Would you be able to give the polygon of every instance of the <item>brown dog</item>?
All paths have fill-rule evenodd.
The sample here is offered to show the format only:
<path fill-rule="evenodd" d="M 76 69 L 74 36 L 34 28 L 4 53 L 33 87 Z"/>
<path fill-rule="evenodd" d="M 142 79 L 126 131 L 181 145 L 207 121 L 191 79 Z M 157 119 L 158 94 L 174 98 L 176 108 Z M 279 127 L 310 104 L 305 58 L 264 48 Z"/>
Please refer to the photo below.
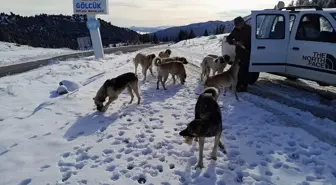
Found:
<path fill-rule="evenodd" d="M 133 91 L 134 92 L 138 99 L 138 104 L 140 104 L 141 96 L 140 98 L 138 83 L 138 78 L 136 74 L 129 72 L 120 75 L 114 78 L 106 80 L 102 86 L 101 86 L 96 95 L 93 99 L 98 111 L 100 111 L 105 112 L 111 103 L 118 98 L 119 94 L 127 88 L 128 91 L 131 97 L 129 104 L 133 102 L 134 96 L 132 92 Z M 109 97 L 109 98 L 108 102 L 107 102 L 104 107 L 104 103 L 107 97 Z"/>
<path fill-rule="evenodd" d="M 167 51 L 161 52 L 160 52 L 158 56 L 161 58 L 166 58 L 170 57 L 171 53 L 172 53 L 170 49 L 165 50 Z"/>
<path fill-rule="evenodd" d="M 133 60 L 135 67 L 135 74 L 137 74 L 137 68 L 139 64 L 142 66 L 142 73 L 144 76 L 144 80 L 143 78 L 144 82 L 146 80 L 147 72 L 148 68 L 153 77 L 154 76 L 152 66 L 152 62 L 155 57 L 156 57 L 155 54 L 145 55 L 141 53 L 138 53 Z"/>
<path fill-rule="evenodd" d="M 232 91 L 233 91 L 237 100 L 239 101 L 236 90 L 236 87 L 238 79 L 238 73 L 240 66 L 240 60 L 238 59 L 236 59 L 228 70 L 222 73 L 209 77 L 205 82 L 204 87 L 214 87 L 218 89 L 220 92 L 220 88 L 223 87 L 224 91 L 224 94 L 225 96 L 226 88 L 232 87 Z"/>
<path fill-rule="evenodd" d="M 163 87 L 165 91 L 166 89 L 165 84 L 168 78 L 169 74 L 171 74 L 173 79 L 173 83 L 175 86 L 176 78 L 175 80 L 175 75 L 179 77 L 180 80 L 182 85 L 186 82 L 185 81 L 186 77 L 187 77 L 185 68 L 183 63 L 188 63 L 184 57 L 177 57 L 174 59 L 169 59 L 169 61 L 166 60 L 166 62 L 161 62 L 165 59 L 163 59 L 159 57 L 155 57 L 153 61 L 155 66 L 157 67 L 157 79 L 158 77 L 157 84 L 157 89 L 159 89 L 159 83 L 160 81 Z"/>

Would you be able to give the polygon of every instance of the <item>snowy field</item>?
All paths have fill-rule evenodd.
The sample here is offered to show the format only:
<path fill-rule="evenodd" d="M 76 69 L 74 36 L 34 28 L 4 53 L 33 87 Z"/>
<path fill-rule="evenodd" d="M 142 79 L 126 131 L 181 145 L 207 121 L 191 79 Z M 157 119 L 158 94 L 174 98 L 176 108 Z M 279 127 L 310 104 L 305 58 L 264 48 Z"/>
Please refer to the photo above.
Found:
<path fill-rule="evenodd" d="M 92 98 L 105 80 L 126 72 L 134 71 L 132 60 L 137 52 L 119 55 L 107 55 L 105 60 L 97 61 L 91 57 L 78 60 L 70 60 L 47 66 L 22 74 L 0 78 L 0 94 L 2 106 L 0 108 L 0 185 L 58 185 L 62 184 L 115 185 L 135 184 L 168 185 L 186 184 L 206 185 L 336 185 L 336 148 L 299 128 L 294 124 L 305 124 L 314 126 L 315 130 L 327 134 L 336 134 L 336 125 L 331 120 L 316 118 L 312 114 L 246 93 L 239 93 L 240 102 L 236 101 L 231 91 L 218 99 L 223 115 L 223 129 L 222 141 L 226 145 L 228 154 L 224 155 L 219 149 L 217 162 L 209 160 L 214 138 L 206 139 L 204 155 L 204 170 L 194 170 L 198 157 L 198 143 L 188 146 L 178 134 L 194 116 L 194 108 L 198 95 L 203 89 L 199 79 L 200 69 L 190 64 L 186 65 L 188 75 L 185 86 L 178 84 L 173 87 L 171 77 L 167 83 L 167 91 L 156 89 L 156 79 L 149 74 L 146 82 L 140 82 L 142 101 L 140 105 L 128 104 L 129 96 L 126 91 L 115 101 L 105 113 L 96 113 Z M 185 56 L 189 62 L 198 65 L 206 54 L 220 54 L 220 40 L 203 37 L 171 45 L 172 56 Z M 58 96 L 54 93 L 61 80 L 68 80 L 78 84 L 78 89 L 66 95 Z M 166 45 L 140 50 L 144 53 L 158 53 L 166 49 Z M 302 95 L 284 91 L 289 95 L 306 102 Z M 309 104 L 319 104 L 318 100 L 313 98 Z M 143 78 L 138 68 L 139 79 Z M 281 111 L 280 115 L 274 113 Z"/>
<path fill-rule="evenodd" d="M 38 60 L 45 59 L 57 56 L 64 54 L 69 54 L 78 52 L 78 51 L 67 49 L 66 48 L 62 49 L 51 49 L 32 47 L 24 45 L 16 45 L 15 43 L 1 42 L 0 43 L 0 67 L 2 66 L 11 65 L 15 64 L 28 62 Z"/>

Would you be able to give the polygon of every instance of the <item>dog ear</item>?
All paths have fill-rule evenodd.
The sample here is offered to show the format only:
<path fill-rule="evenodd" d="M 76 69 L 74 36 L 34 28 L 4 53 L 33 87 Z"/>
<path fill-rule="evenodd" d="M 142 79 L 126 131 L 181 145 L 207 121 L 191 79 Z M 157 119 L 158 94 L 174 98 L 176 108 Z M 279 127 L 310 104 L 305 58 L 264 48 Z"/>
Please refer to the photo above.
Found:
<path fill-rule="evenodd" d="M 151 54 L 147 56 L 148 61 L 149 60 L 153 60 L 155 58 L 155 54 Z"/>
<path fill-rule="evenodd" d="M 188 62 L 186 58 L 184 57 L 182 57 L 183 62 L 184 64 L 188 64 Z"/>
<path fill-rule="evenodd" d="M 105 87 L 109 85 L 107 84 L 109 84 L 111 80 L 109 79 L 108 79 L 104 82 L 103 86 L 105 86 Z"/>
<path fill-rule="evenodd" d="M 221 64 L 224 64 L 225 62 L 225 61 L 224 57 L 220 57 L 219 59 Z"/>
<path fill-rule="evenodd" d="M 170 55 L 171 54 L 171 50 L 169 49 L 168 48 L 165 52 Z"/>
<path fill-rule="evenodd" d="M 114 78 L 113 78 L 109 80 L 109 84 L 115 84 L 116 83 L 116 79 Z"/>
<path fill-rule="evenodd" d="M 226 54 L 222 57 L 224 57 L 224 61 L 229 62 L 230 60 L 230 56 Z"/>
<path fill-rule="evenodd" d="M 202 119 L 195 119 L 193 120 L 188 124 L 187 129 L 188 129 L 187 132 L 188 135 L 186 136 L 193 137 L 195 137 L 191 134 L 195 134 L 197 135 L 201 134 L 202 129 L 202 125 L 204 125 L 205 121 Z"/>

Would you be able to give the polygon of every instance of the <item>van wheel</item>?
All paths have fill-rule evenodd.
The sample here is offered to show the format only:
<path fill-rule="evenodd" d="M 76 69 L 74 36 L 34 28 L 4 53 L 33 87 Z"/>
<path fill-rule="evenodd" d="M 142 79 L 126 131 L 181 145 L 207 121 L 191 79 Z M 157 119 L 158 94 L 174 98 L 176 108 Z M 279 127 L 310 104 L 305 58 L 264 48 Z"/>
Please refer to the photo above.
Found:
<path fill-rule="evenodd" d="M 296 77 L 286 76 L 287 79 L 293 81 L 295 81 L 299 78 Z"/>
<path fill-rule="evenodd" d="M 317 82 L 319 85 L 325 87 L 325 86 L 329 86 L 330 85 L 322 82 Z"/>
<path fill-rule="evenodd" d="M 250 72 L 248 73 L 249 85 L 252 85 L 258 80 L 259 76 L 260 73 L 258 72 Z"/>

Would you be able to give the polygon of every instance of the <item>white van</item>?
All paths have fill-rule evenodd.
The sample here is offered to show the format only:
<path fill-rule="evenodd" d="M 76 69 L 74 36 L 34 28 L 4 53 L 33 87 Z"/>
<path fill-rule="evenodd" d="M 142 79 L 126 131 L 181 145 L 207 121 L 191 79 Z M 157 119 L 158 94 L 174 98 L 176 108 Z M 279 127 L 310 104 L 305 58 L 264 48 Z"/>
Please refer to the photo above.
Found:
<path fill-rule="evenodd" d="M 323 9 L 319 7 L 302 7 L 284 7 L 277 10 L 270 10 L 252 11 L 251 16 L 252 38 L 251 56 L 249 70 L 251 72 L 267 72 L 285 76 L 290 79 L 302 78 L 314 81 L 321 85 L 329 85 L 336 86 L 336 9 Z"/>

